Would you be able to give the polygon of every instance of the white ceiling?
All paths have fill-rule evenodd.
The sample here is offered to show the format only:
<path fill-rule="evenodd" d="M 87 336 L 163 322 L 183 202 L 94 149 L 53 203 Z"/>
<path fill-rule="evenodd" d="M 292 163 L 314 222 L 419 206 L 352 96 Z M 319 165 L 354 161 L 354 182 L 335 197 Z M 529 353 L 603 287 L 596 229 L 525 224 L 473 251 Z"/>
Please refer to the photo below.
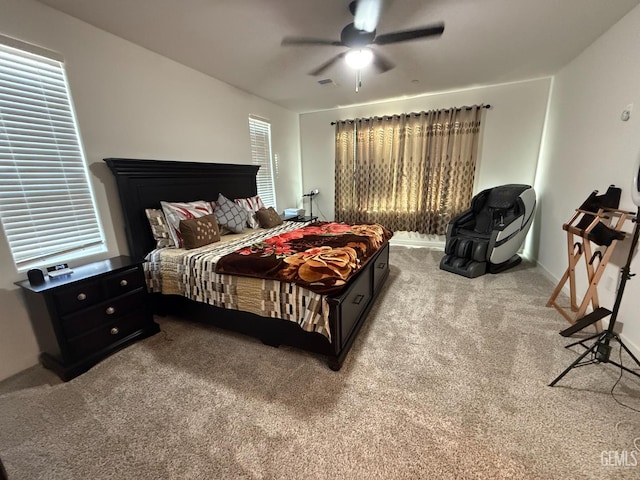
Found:
<path fill-rule="evenodd" d="M 349 0 L 39 0 L 44 3 L 114 34 L 204 73 L 294 111 L 305 112 L 405 96 L 536 78 L 554 74 L 633 8 L 640 0 L 387 0 L 377 28 L 378 34 L 414 28 L 443 21 L 446 29 L 442 37 L 376 47 L 397 65 L 394 69 L 382 74 L 367 70 L 363 72 L 362 89 L 355 93 L 355 74 L 341 61 L 320 77 L 308 76 L 308 72 L 346 48 L 330 46 L 280 46 L 283 36 L 307 36 L 339 40 L 341 28 L 353 20 L 348 8 Z M 321 86 L 316 81 L 330 77 L 336 85 Z"/>

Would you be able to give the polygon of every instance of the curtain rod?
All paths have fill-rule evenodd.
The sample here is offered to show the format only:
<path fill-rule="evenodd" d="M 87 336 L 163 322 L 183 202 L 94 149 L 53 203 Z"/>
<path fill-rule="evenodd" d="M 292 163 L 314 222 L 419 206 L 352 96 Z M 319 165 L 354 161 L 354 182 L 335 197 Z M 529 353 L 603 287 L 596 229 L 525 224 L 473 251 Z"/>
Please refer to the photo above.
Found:
<path fill-rule="evenodd" d="M 492 107 L 491 106 L 490 104 L 486 104 L 481 107 L 482 108 L 488 109 Z M 333 121 L 329 124 L 334 125 L 338 123 L 339 122 Z M 457 111 L 458 111 L 462 109 L 462 107 L 459 107 L 454 109 Z M 466 110 L 470 110 L 473 108 L 471 107 L 466 107 Z M 452 109 L 446 108 L 448 109 L 443 109 L 444 111 L 448 111 Z M 409 116 L 412 114 L 407 114 L 405 115 Z M 352 120 L 344 120 L 347 121 L 354 121 Z M 393 116 L 395 115 L 391 115 L 389 116 Z"/>

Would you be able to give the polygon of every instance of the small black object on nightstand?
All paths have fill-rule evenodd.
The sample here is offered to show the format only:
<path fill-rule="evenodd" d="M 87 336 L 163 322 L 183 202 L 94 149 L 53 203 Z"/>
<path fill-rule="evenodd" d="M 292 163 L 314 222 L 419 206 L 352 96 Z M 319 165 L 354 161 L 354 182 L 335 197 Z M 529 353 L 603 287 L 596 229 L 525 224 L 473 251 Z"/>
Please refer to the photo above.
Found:
<path fill-rule="evenodd" d="M 44 275 L 42 271 L 39 269 L 30 269 L 27 273 L 28 280 L 31 285 L 34 286 L 38 286 L 43 284 L 45 279 L 44 280 Z"/>

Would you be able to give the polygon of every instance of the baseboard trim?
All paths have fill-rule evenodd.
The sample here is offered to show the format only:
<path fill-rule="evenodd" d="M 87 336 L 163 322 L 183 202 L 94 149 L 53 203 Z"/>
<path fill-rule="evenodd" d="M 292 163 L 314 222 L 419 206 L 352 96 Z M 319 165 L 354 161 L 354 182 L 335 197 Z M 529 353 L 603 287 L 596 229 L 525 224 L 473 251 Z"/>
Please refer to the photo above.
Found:
<path fill-rule="evenodd" d="M 390 245 L 402 246 L 420 248 L 429 248 L 444 251 L 445 245 L 445 236 L 431 235 L 421 234 L 417 232 L 399 231 L 394 233 L 393 237 L 390 240 Z"/>

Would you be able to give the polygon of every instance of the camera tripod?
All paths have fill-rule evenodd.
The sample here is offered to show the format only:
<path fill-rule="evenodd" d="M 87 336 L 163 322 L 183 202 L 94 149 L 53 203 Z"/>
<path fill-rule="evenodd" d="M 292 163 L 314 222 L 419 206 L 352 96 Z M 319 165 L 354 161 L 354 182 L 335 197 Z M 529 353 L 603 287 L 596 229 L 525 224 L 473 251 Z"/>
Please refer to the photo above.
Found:
<path fill-rule="evenodd" d="M 633 354 L 614 331 L 615 325 L 626 284 L 635 274 L 630 274 L 630 267 L 637 244 L 639 235 L 640 205 L 637 214 L 633 220 L 634 226 L 632 241 L 626 263 L 621 270 L 621 278 L 614 305 L 613 310 L 603 315 L 604 309 L 600 308 L 580 320 L 584 327 L 611 313 L 611 317 L 607 329 L 589 337 L 570 344 L 564 348 L 580 345 L 587 349 L 577 359 L 548 385 L 553 386 L 574 368 L 595 363 L 610 363 L 640 378 L 640 373 L 610 359 L 612 341 L 618 342 L 620 346 L 631 358 L 640 369 L 640 362 Z M 590 347 L 584 343 L 596 339 Z M 592 322 L 588 318 L 591 315 L 595 318 Z"/>

